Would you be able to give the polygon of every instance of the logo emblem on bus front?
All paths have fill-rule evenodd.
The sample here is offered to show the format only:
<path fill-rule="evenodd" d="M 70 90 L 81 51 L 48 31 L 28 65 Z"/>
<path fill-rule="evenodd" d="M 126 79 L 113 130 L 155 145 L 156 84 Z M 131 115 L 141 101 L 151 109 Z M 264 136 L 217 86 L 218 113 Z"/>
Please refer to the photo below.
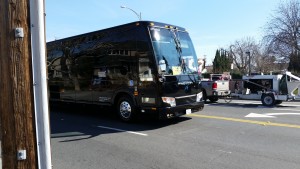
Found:
<path fill-rule="evenodd" d="M 188 85 L 186 85 L 184 89 L 184 90 L 186 93 L 190 93 L 191 91 L 191 87 Z"/>

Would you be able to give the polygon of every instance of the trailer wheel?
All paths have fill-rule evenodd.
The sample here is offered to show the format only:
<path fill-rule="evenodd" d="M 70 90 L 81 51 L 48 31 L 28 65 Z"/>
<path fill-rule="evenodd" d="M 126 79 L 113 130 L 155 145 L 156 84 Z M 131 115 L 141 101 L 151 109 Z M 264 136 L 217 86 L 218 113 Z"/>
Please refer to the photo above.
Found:
<path fill-rule="evenodd" d="M 117 108 L 117 112 L 121 120 L 125 122 L 130 122 L 134 120 L 136 115 L 136 112 L 135 107 L 132 100 L 127 96 L 122 96 L 118 101 Z"/>
<path fill-rule="evenodd" d="M 269 107 L 274 106 L 275 102 L 274 95 L 270 93 L 268 94 L 263 94 L 261 98 L 262 103 L 264 106 L 268 106 Z"/>

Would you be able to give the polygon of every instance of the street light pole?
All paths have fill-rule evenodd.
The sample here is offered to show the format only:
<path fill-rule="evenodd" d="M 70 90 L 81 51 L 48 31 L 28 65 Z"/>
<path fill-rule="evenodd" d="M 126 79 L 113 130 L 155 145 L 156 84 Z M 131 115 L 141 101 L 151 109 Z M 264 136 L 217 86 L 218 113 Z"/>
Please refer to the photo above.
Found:
<path fill-rule="evenodd" d="M 141 20 L 141 11 L 139 15 L 136 11 L 135 11 L 132 9 L 125 6 L 121 6 L 121 8 L 125 8 L 130 10 L 136 14 L 139 20 L 140 22 Z"/>
<path fill-rule="evenodd" d="M 250 51 L 248 51 L 244 52 L 248 55 L 249 59 L 248 61 L 249 61 L 248 65 L 249 63 L 249 72 L 248 73 L 250 77 L 251 73 L 251 64 Z"/>

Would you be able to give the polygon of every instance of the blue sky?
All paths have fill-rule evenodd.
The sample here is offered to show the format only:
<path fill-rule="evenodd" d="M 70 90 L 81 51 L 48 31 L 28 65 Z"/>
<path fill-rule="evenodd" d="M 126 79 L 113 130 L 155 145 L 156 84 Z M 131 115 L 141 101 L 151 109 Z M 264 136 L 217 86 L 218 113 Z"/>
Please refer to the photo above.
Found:
<path fill-rule="evenodd" d="M 137 21 L 138 17 L 131 11 L 120 7 L 122 5 L 126 6 L 141 14 L 142 20 L 162 22 L 184 27 L 188 30 L 193 41 L 196 51 L 198 57 L 202 58 L 206 56 L 208 63 L 211 63 L 218 48 L 226 48 L 235 41 L 247 37 L 252 37 L 259 41 L 263 34 L 263 28 L 274 14 L 280 2 L 285 2 L 280 0 L 173 0 L 169 1 L 165 0 L 89 0 L 46 0 L 46 36 L 47 42 L 54 40 L 115 26 L 131 22 Z"/>

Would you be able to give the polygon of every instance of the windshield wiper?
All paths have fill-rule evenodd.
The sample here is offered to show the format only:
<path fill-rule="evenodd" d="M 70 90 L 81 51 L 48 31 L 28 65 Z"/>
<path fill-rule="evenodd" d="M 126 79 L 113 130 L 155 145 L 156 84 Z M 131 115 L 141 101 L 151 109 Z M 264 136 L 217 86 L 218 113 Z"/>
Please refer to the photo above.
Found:
<path fill-rule="evenodd" d="M 171 30 L 173 34 L 173 37 L 175 44 L 176 49 L 180 56 L 181 57 L 182 50 L 180 41 L 177 36 L 175 32 L 175 30 Z"/>
<path fill-rule="evenodd" d="M 179 56 L 179 62 L 183 72 L 187 71 L 186 70 L 186 64 L 185 64 L 183 59 L 182 58 L 182 50 L 180 41 L 177 36 L 175 30 L 171 29 L 173 30 L 169 30 L 172 32 L 173 38 L 177 52 Z"/>
<path fill-rule="evenodd" d="M 182 56 L 182 50 L 181 43 L 179 39 L 177 33 L 176 35 L 176 30 L 172 30 L 174 29 L 170 30 L 172 32 L 173 38 L 177 52 L 178 52 L 179 58 L 178 57 L 180 65 L 182 70 L 183 73 L 184 71 L 184 73 L 188 71 L 188 74 L 193 74 L 193 71 L 189 68 L 185 62 L 185 61 Z"/>

